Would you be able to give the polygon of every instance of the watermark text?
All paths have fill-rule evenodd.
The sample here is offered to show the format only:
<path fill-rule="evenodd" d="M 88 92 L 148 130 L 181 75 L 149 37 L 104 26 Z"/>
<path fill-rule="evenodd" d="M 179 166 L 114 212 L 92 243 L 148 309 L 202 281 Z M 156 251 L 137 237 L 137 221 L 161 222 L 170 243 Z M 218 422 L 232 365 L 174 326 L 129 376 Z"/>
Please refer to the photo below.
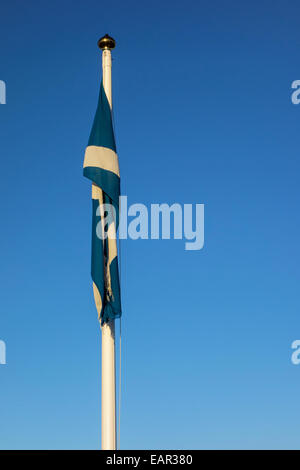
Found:
<path fill-rule="evenodd" d="M 2 340 L 0 340 L 0 365 L 5 365 L 6 363 L 6 345 L 4 341 Z"/>
<path fill-rule="evenodd" d="M 300 103 L 300 80 L 294 80 L 292 83 L 291 88 L 295 90 L 295 92 L 294 90 L 291 96 L 291 99 L 292 103 L 296 105 Z"/>
<path fill-rule="evenodd" d="M 149 208 L 145 204 L 139 203 L 135 203 L 128 206 L 127 196 L 121 196 L 119 201 L 120 205 L 119 239 L 148 240 L 148 239 L 155 240 L 161 239 L 166 240 L 174 239 L 179 240 L 185 240 L 185 250 L 201 250 L 204 245 L 204 204 L 186 204 L 174 203 L 170 205 L 166 203 L 156 204 L 150 204 Z M 99 239 L 110 237 L 115 238 L 115 232 L 109 229 L 116 218 L 116 211 L 113 205 L 107 204 L 102 204 L 97 207 L 96 214 L 100 219 L 96 226 L 96 233 Z M 104 231 L 104 227 L 109 227 L 105 230 Z"/>
<path fill-rule="evenodd" d="M 2 80 L 0 80 L 0 104 L 6 104 L 6 83 Z"/>
<path fill-rule="evenodd" d="M 294 340 L 291 346 L 292 349 L 294 350 L 291 356 L 291 362 L 295 365 L 299 365 L 300 363 L 300 340 Z"/>

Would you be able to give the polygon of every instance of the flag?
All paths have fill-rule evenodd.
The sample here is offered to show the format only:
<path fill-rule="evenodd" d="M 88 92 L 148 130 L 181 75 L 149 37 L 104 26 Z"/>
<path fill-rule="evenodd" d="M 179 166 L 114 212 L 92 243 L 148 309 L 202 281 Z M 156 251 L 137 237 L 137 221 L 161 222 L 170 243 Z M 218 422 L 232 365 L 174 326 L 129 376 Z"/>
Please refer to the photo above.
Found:
<path fill-rule="evenodd" d="M 118 159 L 113 129 L 111 109 L 102 82 L 101 83 L 98 105 L 85 154 L 83 169 L 83 175 L 92 181 L 92 249 L 91 272 L 93 283 L 93 288 L 96 307 L 101 325 L 121 316 L 121 306 L 116 234 L 118 226 L 119 214 L 120 178 Z"/>

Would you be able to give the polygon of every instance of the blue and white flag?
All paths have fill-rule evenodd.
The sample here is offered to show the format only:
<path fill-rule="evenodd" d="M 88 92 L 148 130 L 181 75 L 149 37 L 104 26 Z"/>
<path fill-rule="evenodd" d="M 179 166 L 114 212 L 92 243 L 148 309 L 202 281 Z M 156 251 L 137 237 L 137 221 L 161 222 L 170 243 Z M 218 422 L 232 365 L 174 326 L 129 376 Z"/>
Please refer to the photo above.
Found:
<path fill-rule="evenodd" d="M 119 166 L 113 129 L 111 109 L 102 82 L 101 84 L 98 105 L 87 148 L 85 153 L 83 174 L 92 181 L 92 197 L 93 209 L 92 232 L 92 256 L 91 271 L 93 283 L 94 296 L 99 318 L 101 325 L 121 316 L 120 284 L 119 280 L 116 233 L 118 228 L 119 210 L 120 180 Z"/>

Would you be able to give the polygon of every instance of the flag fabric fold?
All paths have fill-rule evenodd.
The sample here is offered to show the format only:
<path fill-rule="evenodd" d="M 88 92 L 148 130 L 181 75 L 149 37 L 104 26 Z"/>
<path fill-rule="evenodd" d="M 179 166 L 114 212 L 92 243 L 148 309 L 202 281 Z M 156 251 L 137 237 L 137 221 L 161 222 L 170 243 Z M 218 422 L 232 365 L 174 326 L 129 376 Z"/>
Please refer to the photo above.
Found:
<path fill-rule="evenodd" d="M 118 228 L 119 212 L 120 178 L 119 166 L 114 135 L 111 110 L 102 82 L 101 83 L 98 104 L 87 148 L 86 147 L 83 169 L 83 175 L 92 181 L 92 206 L 93 210 L 92 225 L 92 252 L 91 271 L 96 308 L 101 325 L 121 316 L 121 305 L 116 233 Z"/>

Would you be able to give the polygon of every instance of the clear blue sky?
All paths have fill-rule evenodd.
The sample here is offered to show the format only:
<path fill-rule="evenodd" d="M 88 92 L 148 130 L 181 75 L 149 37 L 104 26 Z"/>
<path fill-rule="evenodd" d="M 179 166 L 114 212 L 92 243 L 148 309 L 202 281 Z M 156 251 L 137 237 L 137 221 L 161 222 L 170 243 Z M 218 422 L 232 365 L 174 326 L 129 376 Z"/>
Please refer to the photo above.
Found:
<path fill-rule="evenodd" d="M 291 342 L 300 338 L 299 257 L 299 142 L 300 106 L 291 104 L 291 82 L 300 78 L 299 55 L 299 4 L 295 1 L 187 1 L 115 2 L 54 0 L 50 2 L 12 0 L 1 3 L 0 56 L 0 79 L 7 83 L 7 105 L 0 105 L 1 205 L 1 299 L 0 338 L 7 344 L 7 366 L 0 365 L 0 447 L 4 449 L 94 449 L 100 446 L 100 331 L 94 306 L 90 276 L 91 205 L 89 182 L 82 177 L 83 158 L 95 110 L 100 80 L 101 57 L 96 44 L 99 37 L 108 32 L 117 40 L 113 65 L 113 89 L 116 136 L 121 169 L 122 191 L 132 203 L 205 203 L 205 247 L 200 252 L 184 251 L 184 241 L 152 240 L 122 242 L 123 346 L 123 372 L 121 449 L 179 448 L 300 448 L 299 423 L 300 366 L 291 365 Z"/>

